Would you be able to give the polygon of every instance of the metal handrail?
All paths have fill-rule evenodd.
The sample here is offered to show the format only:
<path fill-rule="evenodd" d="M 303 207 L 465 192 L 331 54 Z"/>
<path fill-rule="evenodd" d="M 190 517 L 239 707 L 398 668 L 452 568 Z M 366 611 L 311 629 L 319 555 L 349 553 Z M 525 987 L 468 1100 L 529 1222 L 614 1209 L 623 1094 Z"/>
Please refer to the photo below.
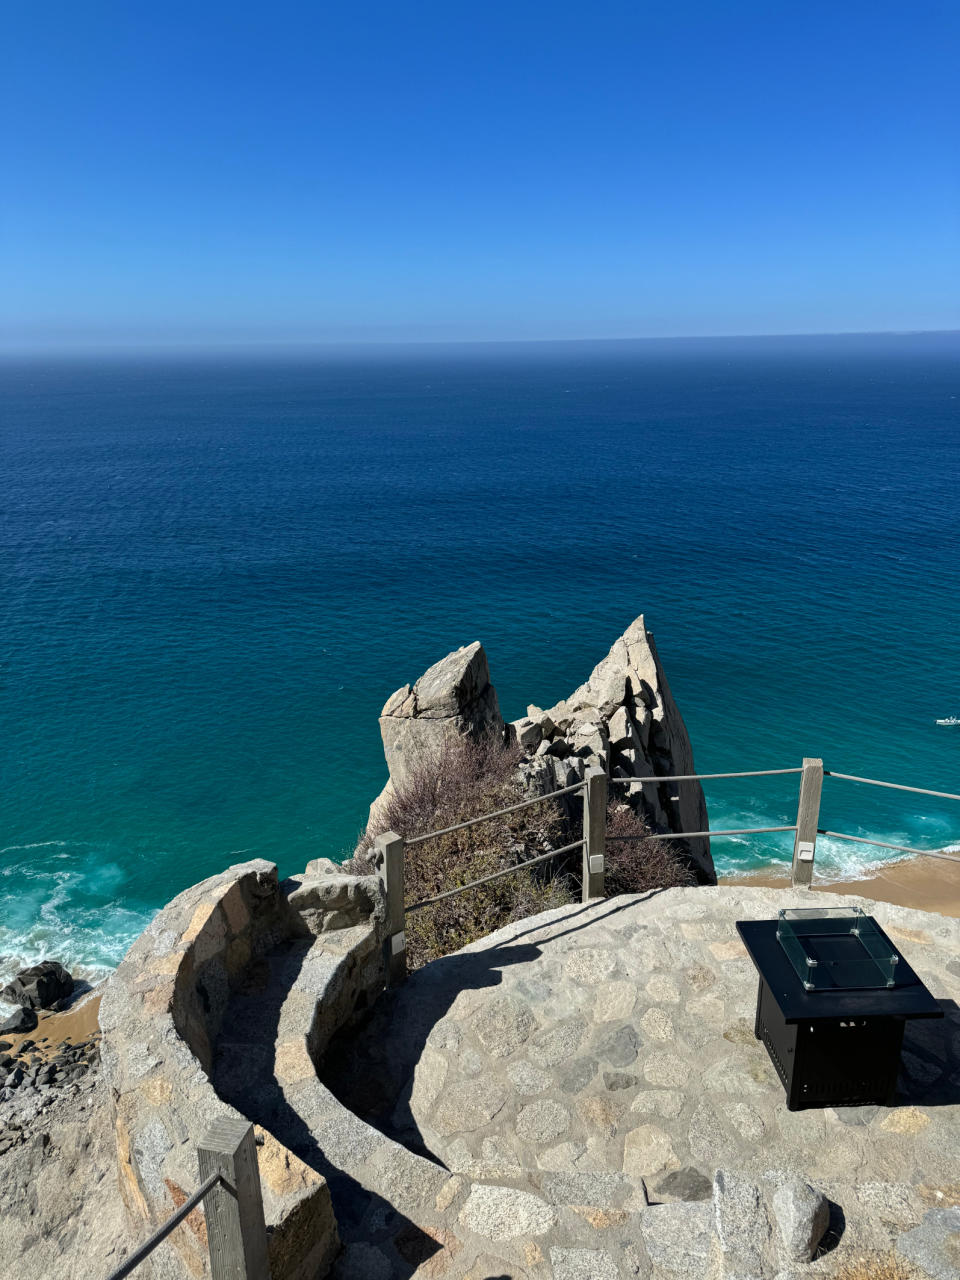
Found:
<path fill-rule="evenodd" d="M 488 813 L 436 831 L 409 838 L 405 842 L 407 847 L 444 835 L 449 834 L 497 817 L 583 789 L 585 783 L 581 781 L 567 787 L 525 800 L 499 810 Z"/>
<path fill-rule="evenodd" d="M 521 863 L 512 865 L 485 877 L 451 889 L 433 897 L 425 899 L 404 908 L 404 914 L 407 915 L 448 898 L 511 874 L 522 869 L 583 847 L 585 841 L 581 839 L 561 848 L 553 850 Z"/>
<path fill-rule="evenodd" d="M 405 841 L 406 846 L 410 847 L 440 836 L 453 833 L 492 819 L 553 799 L 582 790 L 585 784 L 581 781 L 569 786 L 478 816 L 439 830 L 411 837 Z M 640 777 L 620 777 L 607 779 L 610 784 L 635 784 L 671 782 L 687 780 L 767 776 L 802 773 L 801 767 L 783 769 L 737 772 L 679 775 L 651 775 Z M 688 833 L 707 836 L 712 833 Z"/>
<path fill-rule="evenodd" d="M 543 802 L 585 790 L 585 781 L 574 784 L 432 832 L 419 835 L 404 841 L 407 848 Z M 655 784 L 685 781 L 786 775 L 803 773 L 802 766 L 778 769 L 675 775 L 655 775 L 608 778 L 609 784 Z M 655 832 L 641 836 L 618 836 L 606 834 L 607 843 L 629 843 L 652 839 L 718 838 L 744 835 L 798 831 L 795 823 L 776 826 L 682 832 Z M 521 863 L 500 870 L 490 875 L 405 907 L 403 914 L 407 915 L 448 898 L 562 854 L 584 847 L 584 839 Z M 818 829 L 820 834 L 918 855 L 935 857 L 960 863 L 960 858 L 949 854 Z M 825 776 L 942 798 L 960 800 L 960 795 L 823 770 Z"/>
<path fill-rule="evenodd" d="M 405 843 L 409 847 L 540 803 L 582 790 L 585 783 L 581 781 L 567 787 L 521 801 L 515 804 L 436 831 L 409 838 Z M 685 781 L 785 775 L 802 773 L 802 767 L 780 769 L 676 775 L 649 775 L 638 777 L 609 777 L 609 785 L 629 785 Z M 845 774 L 825 769 L 824 776 L 906 791 L 935 797 L 960 800 L 960 794 L 943 792 Z M 795 825 L 791 827 L 754 828 L 731 831 L 714 831 L 683 833 L 670 833 L 662 838 L 762 833 L 795 829 Z M 882 847 L 901 848 L 911 852 L 923 852 L 903 846 L 888 845 Z"/>
<path fill-rule="evenodd" d="M 791 876 L 794 887 L 810 887 L 818 834 L 910 854 L 960 863 L 959 856 L 830 831 L 818 826 L 823 776 L 959 801 L 960 795 L 823 770 L 821 759 L 804 757 L 802 766 L 777 769 L 690 774 L 608 777 L 603 768 L 588 768 L 583 779 L 574 784 L 408 840 L 391 831 L 379 837 L 381 877 L 387 899 L 387 981 L 395 986 L 406 977 L 406 918 L 413 913 L 522 870 L 578 850 L 583 850 L 582 899 L 585 904 L 604 896 L 605 854 L 608 845 L 638 843 L 648 840 L 710 839 L 772 833 L 795 833 Z M 583 838 L 567 845 L 410 904 L 405 905 L 404 848 L 575 792 L 583 794 Z M 801 774 L 796 823 L 779 825 L 675 832 L 652 832 L 642 835 L 616 835 L 606 831 L 607 784 L 655 784 L 716 779 L 777 776 Z"/>
<path fill-rule="evenodd" d="M 817 834 L 894 850 L 956 862 L 960 862 L 960 856 L 950 854 L 940 851 L 927 850 L 851 835 L 818 828 Z"/>
<path fill-rule="evenodd" d="M 164 1224 L 119 1267 L 108 1276 L 106 1280 L 123 1280 L 150 1255 L 153 1251 L 201 1202 L 212 1189 L 220 1183 L 229 1188 L 229 1184 L 220 1172 L 214 1172 L 205 1181 L 167 1220 Z"/>
<path fill-rule="evenodd" d="M 775 832 L 796 831 L 796 823 L 791 825 L 734 829 L 697 831 L 676 833 L 670 832 L 653 832 L 643 835 L 614 836 L 607 834 L 605 838 L 607 842 L 636 842 L 652 839 L 656 840 L 701 837 L 716 837 Z"/>
<path fill-rule="evenodd" d="M 825 776 L 893 789 L 901 790 L 941 798 L 960 800 L 960 794 L 950 793 L 926 789 L 845 774 L 824 769 Z"/>
<path fill-rule="evenodd" d="M 755 771 L 693 774 L 685 775 L 647 775 L 640 777 L 623 777 L 609 778 L 609 783 L 623 783 L 666 782 L 688 780 L 767 776 L 802 773 L 802 767 Z"/>

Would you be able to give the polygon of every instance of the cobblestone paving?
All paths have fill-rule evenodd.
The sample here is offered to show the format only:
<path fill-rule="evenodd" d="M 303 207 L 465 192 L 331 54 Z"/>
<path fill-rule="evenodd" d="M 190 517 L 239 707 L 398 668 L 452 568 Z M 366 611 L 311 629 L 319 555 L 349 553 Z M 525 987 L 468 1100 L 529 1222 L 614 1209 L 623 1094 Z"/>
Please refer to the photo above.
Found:
<path fill-rule="evenodd" d="M 945 1020 L 909 1024 L 895 1106 L 787 1111 L 782 1086 L 753 1028 L 758 979 L 734 929 L 736 919 L 773 917 L 780 906 L 805 904 L 803 896 L 770 890 L 721 888 L 678 890 L 569 908 L 519 923 L 416 974 L 380 1008 L 341 1065 L 341 1089 L 350 1077 L 354 1107 L 410 1146 L 427 1151 L 475 1186 L 449 1226 L 528 1241 L 529 1274 L 574 1277 L 779 1276 L 834 1274 L 842 1263 L 868 1250 L 890 1251 L 899 1236 L 919 1275 L 960 1277 L 960 1238 L 949 1212 L 960 1203 L 960 1013 L 960 923 L 880 903 L 869 907 L 946 1010 Z M 791 1254 L 775 1195 L 796 1174 L 833 1202 L 827 1253 L 802 1267 Z M 715 1189 L 717 1170 L 730 1172 L 725 1200 Z M 736 1229 L 724 1237 L 724 1214 L 733 1212 Z M 739 1220 L 729 1205 L 751 1204 Z"/>

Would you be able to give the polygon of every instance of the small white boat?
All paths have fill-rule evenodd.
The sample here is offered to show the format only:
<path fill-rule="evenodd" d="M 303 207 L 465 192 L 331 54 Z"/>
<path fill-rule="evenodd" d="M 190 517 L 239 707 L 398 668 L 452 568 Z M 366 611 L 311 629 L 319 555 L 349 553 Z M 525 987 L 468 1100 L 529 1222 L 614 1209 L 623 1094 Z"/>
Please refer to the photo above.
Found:
<path fill-rule="evenodd" d="M 937 719 L 935 724 L 943 726 L 953 726 L 960 725 L 960 717 L 951 716 L 951 717 Z"/>

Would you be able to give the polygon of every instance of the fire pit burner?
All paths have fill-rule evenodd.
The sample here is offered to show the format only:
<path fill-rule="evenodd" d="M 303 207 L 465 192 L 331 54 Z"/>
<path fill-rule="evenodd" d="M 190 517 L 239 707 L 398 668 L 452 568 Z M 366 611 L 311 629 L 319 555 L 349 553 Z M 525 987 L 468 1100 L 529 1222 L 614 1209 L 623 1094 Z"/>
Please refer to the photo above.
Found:
<path fill-rule="evenodd" d="M 889 987 L 894 986 L 899 955 L 883 935 L 875 921 L 858 907 L 849 908 L 805 909 L 783 909 L 779 910 L 776 936 L 806 990 L 838 990 Z"/>
<path fill-rule="evenodd" d="M 737 921 L 737 930 L 760 976 L 754 1033 L 764 1044 L 786 1090 L 790 1111 L 812 1106 L 890 1104 L 895 1091 L 905 1022 L 910 1019 L 944 1017 L 942 1009 L 872 916 L 855 907 L 781 910 L 776 921 Z"/>

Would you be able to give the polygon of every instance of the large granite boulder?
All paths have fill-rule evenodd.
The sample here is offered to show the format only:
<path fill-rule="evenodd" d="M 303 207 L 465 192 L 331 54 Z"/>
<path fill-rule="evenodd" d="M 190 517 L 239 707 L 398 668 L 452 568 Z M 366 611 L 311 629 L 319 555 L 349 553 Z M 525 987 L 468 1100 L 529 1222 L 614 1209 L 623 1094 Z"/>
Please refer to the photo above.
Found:
<path fill-rule="evenodd" d="M 419 761 L 434 756 L 449 738 L 469 735 L 477 738 L 490 731 L 502 733 L 504 728 L 495 689 L 491 683 L 487 658 L 481 643 L 475 642 L 451 653 L 428 669 L 412 686 L 408 684 L 397 690 L 385 703 L 379 722 L 390 777 L 386 787 L 371 807 L 370 824 L 372 828 L 390 794 L 409 780 Z"/>
<path fill-rule="evenodd" d="M 70 973 L 58 962 L 47 960 L 20 971 L 11 983 L 0 990 L 0 999 L 30 1009 L 49 1009 L 73 992 L 74 981 Z"/>
<path fill-rule="evenodd" d="M 360 877 L 343 874 L 341 868 L 328 859 L 320 858 L 309 863 L 303 875 L 283 882 L 283 888 L 288 901 L 302 924 L 301 932 L 314 935 L 371 924 L 384 918 L 385 904 L 383 893 L 376 877 Z"/>
<path fill-rule="evenodd" d="M 8 1033 L 17 1034 L 29 1032 L 35 1030 L 38 1025 L 38 1019 L 36 1014 L 33 1010 L 24 1007 L 17 1010 L 5 1020 L 0 1021 L 0 1033 Z"/>

